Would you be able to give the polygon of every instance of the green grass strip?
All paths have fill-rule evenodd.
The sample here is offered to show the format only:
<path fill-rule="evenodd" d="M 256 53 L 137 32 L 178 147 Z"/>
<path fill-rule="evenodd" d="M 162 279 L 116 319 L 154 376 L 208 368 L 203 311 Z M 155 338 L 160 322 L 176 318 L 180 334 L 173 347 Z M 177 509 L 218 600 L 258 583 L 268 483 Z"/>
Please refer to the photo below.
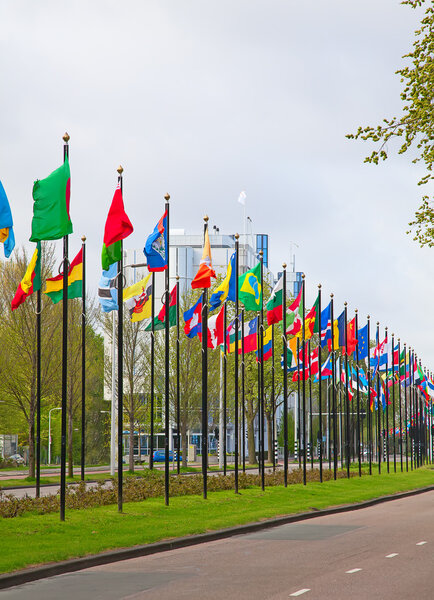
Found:
<path fill-rule="evenodd" d="M 155 498 L 144 501 L 125 504 L 123 514 L 117 513 L 117 506 L 105 506 L 94 508 L 67 511 L 66 522 L 60 523 L 58 513 L 39 515 L 27 513 L 15 518 L 0 520 L 1 543 L 0 552 L 0 572 L 9 572 L 27 567 L 101 552 L 106 550 L 127 547 L 249 523 L 284 515 L 363 501 L 381 496 L 419 488 L 434 484 L 434 470 L 425 467 L 413 472 L 356 477 L 322 483 L 311 483 L 306 486 L 299 485 L 269 487 L 263 492 L 258 488 L 243 489 L 239 495 L 226 491 L 210 493 L 207 501 L 198 496 L 183 496 L 170 499 L 170 505 L 166 508 L 163 498 Z"/>

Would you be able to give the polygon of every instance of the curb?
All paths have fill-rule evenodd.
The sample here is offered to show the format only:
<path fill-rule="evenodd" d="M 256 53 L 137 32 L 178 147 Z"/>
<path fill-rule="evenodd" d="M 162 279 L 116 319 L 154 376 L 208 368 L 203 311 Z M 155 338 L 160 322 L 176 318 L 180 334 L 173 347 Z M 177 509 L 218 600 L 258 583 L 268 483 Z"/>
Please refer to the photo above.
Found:
<path fill-rule="evenodd" d="M 177 538 L 168 541 L 164 541 L 117 550 L 102 553 L 33 568 L 21 570 L 14 573 L 0 575 L 0 590 L 45 578 L 73 572 L 92 567 L 167 551 L 192 546 L 206 542 L 215 541 L 295 522 L 306 520 L 320 516 L 325 516 L 358 510 L 386 502 L 414 496 L 434 490 L 434 485 L 426 487 L 376 498 L 359 503 L 346 505 L 269 519 L 263 521 L 233 527 L 197 535 Z"/>

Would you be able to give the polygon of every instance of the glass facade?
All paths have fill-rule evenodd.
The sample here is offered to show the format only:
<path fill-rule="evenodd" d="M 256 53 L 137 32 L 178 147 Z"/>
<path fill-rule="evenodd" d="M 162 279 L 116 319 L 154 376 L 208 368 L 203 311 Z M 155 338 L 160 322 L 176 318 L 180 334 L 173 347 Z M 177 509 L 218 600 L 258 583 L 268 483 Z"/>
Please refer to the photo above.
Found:
<path fill-rule="evenodd" d="M 257 234 L 256 237 L 256 251 L 258 255 L 261 250 L 263 251 L 263 262 L 264 266 L 268 268 L 269 261 L 268 244 L 268 234 Z"/>

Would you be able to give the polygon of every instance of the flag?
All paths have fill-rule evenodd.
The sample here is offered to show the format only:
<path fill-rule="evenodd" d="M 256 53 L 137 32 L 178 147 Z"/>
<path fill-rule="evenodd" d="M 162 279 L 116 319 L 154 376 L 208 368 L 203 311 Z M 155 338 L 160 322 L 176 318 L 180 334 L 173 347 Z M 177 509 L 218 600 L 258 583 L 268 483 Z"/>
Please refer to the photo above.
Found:
<path fill-rule="evenodd" d="M 109 312 L 113 310 L 118 310 L 118 301 L 117 278 L 118 271 L 116 263 L 112 264 L 109 269 L 103 271 L 99 284 L 98 293 L 98 297 L 101 307 L 104 312 Z"/>
<path fill-rule="evenodd" d="M 167 239 L 168 235 L 167 228 L 167 209 L 156 225 L 152 234 L 150 234 L 146 241 L 145 246 L 143 251 L 147 259 L 148 270 L 152 272 L 159 272 L 167 269 L 168 259 L 168 248 Z"/>
<path fill-rule="evenodd" d="M 329 379 L 332 375 L 332 367 L 333 369 L 332 360 L 332 355 L 330 354 L 326 361 L 325 361 L 321 367 L 321 380 Z M 314 382 L 318 382 L 318 372 L 317 372 L 315 377 Z"/>
<path fill-rule="evenodd" d="M 238 202 L 244 206 L 245 206 L 246 202 L 246 192 L 242 190 L 238 198 Z"/>
<path fill-rule="evenodd" d="M 16 293 L 11 303 L 12 310 L 14 310 L 20 306 L 32 293 L 41 289 L 41 247 L 40 242 L 37 242 L 36 248 L 24 276 L 19 285 Z"/>
<path fill-rule="evenodd" d="M 331 350 L 331 341 L 332 337 L 331 322 L 331 302 L 321 311 L 321 347 L 323 348 L 327 346 L 330 352 Z M 314 333 L 319 333 L 319 319 L 316 319 L 314 327 Z"/>
<path fill-rule="evenodd" d="M 287 312 L 287 335 L 297 335 L 302 329 L 303 309 L 302 296 L 303 288 L 301 288 L 297 297 L 292 304 L 288 307 Z"/>
<path fill-rule="evenodd" d="M 311 309 L 308 313 L 305 318 L 305 340 L 308 340 L 313 336 L 315 324 L 318 311 L 319 295 Z"/>
<path fill-rule="evenodd" d="M 68 299 L 81 298 L 82 294 L 83 264 L 82 248 L 78 253 L 71 263 L 68 272 L 68 284 L 67 295 Z M 63 299 L 63 272 L 56 276 L 46 280 L 46 288 L 44 292 L 52 301 L 54 305 Z"/>
<path fill-rule="evenodd" d="M 0 182 L 0 240 L 4 245 L 4 253 L 6 258 L 9 258 L 15 246 L 15 241 L 12 215 L 8 199 L 1 181 Z"/>
<path fill-rule="evenodd" d="M 297 369 L 297 363 L 295 353 L 294 355 L 288 343 L 287 348 L 287 371 L 289 372 L 293 371 Z M 281 358 L 281 364 L 282 370 L 284 367 L 284 357 L 282 353 Z"/>
<path fill-rule="evenodd" d="M 243 303 L 245 310 L 257 311 L 261 310 L 262 304 L 261 268 L 261 263 L 258 263 L 254 268 L 239 276 L 239 301 Z"/>
<path fill-rule="evenodd" d="M 346 345 L 348 348 L 348 354 L 349 354 L 353 353 L 357 344 L 357 340 L 355 336 L 355 318 L 354 318 L 349 322 L 347 324 L 347 342 L 345 347 L 345 344 L 341 353 L 346 354 Z"/>
<path fill-rule="evenodd" d="M 224 340 L 225 331 L 224 330 L 224 312 L 225 308 L 223 305 L 218 313 L 208 318 L 208 333 L 207 344 L 208 348 L 216 349 L 219 345 L 223 344 Z"/>
<path fill-rule="evenodd" d="M 267 313 L 267 323 L 269 326 L 273 324 L 281 321 L 283 317 L 283 312 L 282 308 L 283 304 L 283 276 L 281 276 L 276 284 L 273 289 L 270 297 L 266 305 Z"/>
<path fill-rule="evenodd" d="M 133 227 L 125 211 L 120 183 L 118 185 L 115 192 L 112 201 L 108 214 L 105 226 L 102 253 L 102 268 L 107 271 L 110 265 L 121 260 L 121 241 L 130 235 L 133 231 Z"/>
<path fill-rule="evenodd" d="M 334 335 L 335 349 L 345 346 L 345 312 L 344 310 L 334 322 Z"/>
<path fill-rule="evenodd" d="M 183 316 L 185 322 L 184 331 L 188 338 L 192 338 L 197 335 L 202 333 L 202 295 L 200 295 L 199 299 L 191 308 L 184 312 Z"/>
<path fill-rule="evenodd" d="M 195 276 L 191 283 L 191 287 L 194 289 L 201 288 L 209 288 L 211 285 L 211 278 L 217 278 L 212 266 L 211 251 L 208 230 L 208 226 L 205 227 L 204 244 L 203 249 L 202 258 L 200 262 L 198 271 Z"/>
<path fill-rule="evenodd" d="M 169 327 L 175 326 L 177 323 L 177 313 L 176 309 L 177 299 L 177 286 L 175 285 L 172 290 L 170 294 L 169 305 Z M 164 303 L 159 313 L 154 319 L 154 331 L 161 330 L 165 328 L 165 321 L 166 307 Z M 145 331 L 152 331 L 152 324 L 150 321 L 145 328 Z"/>
<path fill-rule="evenodd" d="M 263 360 L 265 361 L 269 359 L 272 355 L 272 326 L 270 326 L 263 331 Z M 256 358 L 257 362 L 260 361 L 261 352 L 259 348 L 256 351 Z"/>
<path fill-rule="evenodd" d="M 239 337 L 238 344 L 238 353 L 241 354 L 242 350 L 242 339 L 244 336 L 244 352 L 247 353 L 257 350 L 257 340 L 258 318 L 256 317 L 244 324 L 244 330 L 238 332 Z M 231 353 L 235 351 L 235 321 L 234 319 L 227 329 L 226 340 L 227 352 Z"/>
<path fill-rule="evenodd" d="M 307 380 L 309 377 L 309 359 L 308 346 L 306 343 L 304 353 L 302 347 L 299 348 L 297 366 L 292 378 L 292 381 L 295 382 L 299 380 L 302 381 L 304 376 L 304 380 Z M 302 368 L 304 364 L 304 369 Z"/>
<path fill-rule="evenodd" d="M 310 374 L 312 375 L 316 375 L 318 374 L 319 366 L 318 356 L 319 352 L 318 351 L 318 347 L 315 347 L 310 356 Z"/>
<path fill-rule="evenodd" d="M 236 272 L 236 252 L 234 252 L 231 257 L 228 265 L 226 275 L 223 281 L 212 294 L 209 301 L 211 311 L 218 308 L 227 300 L 234 302 L 236 301 L 235 289 L 236 279 L 235 281 Z"/>
<path fill-rule="evenodd" d="M 368 323 L 364 327 L 358 330 L 358 355 L 359 361 L 368 357 L 368 349 L 369 345 L 368 334 Z M 353 357 L 356 361 L 356 353 L 354 350 Z"/>
<path fill-rule="evenodd" d="M 152 273 L 149 273 L 144 279 L 128 287 L 123 290 L 123 300 L 129 312 L 131 322 L 138 322 L 151 317 L 152 311 L 152 301 L 151 297 L 153 292 L 152 287 L 152 283 L 148 283 Z"/>
<path fill-rule="evenodd" d="M 43 240 L 56 240 L 72 233 L 73 230 L 69 212 L 70 198 L 70 171 L 68 157 L 65 157 L 64 164 L 53 172 L 46 178 L 35 182 L 33 188 L 33 198 L 34 202 L 33 209 L 32 229 L 30 241 L 37 242 Z"/>

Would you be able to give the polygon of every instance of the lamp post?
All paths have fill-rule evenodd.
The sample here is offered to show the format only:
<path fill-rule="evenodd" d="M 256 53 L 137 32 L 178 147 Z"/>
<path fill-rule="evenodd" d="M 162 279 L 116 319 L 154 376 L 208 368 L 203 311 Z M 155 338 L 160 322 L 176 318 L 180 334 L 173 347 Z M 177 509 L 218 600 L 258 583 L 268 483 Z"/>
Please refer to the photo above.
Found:
<path fill-rule="evenodd" d="M 48 449 L 48 463 L 50 466 L 51 462 L 51 412 L 54 410 L 61 410 L 61 407 L 57 407 L 49 410 L 49 430 Z"/>

